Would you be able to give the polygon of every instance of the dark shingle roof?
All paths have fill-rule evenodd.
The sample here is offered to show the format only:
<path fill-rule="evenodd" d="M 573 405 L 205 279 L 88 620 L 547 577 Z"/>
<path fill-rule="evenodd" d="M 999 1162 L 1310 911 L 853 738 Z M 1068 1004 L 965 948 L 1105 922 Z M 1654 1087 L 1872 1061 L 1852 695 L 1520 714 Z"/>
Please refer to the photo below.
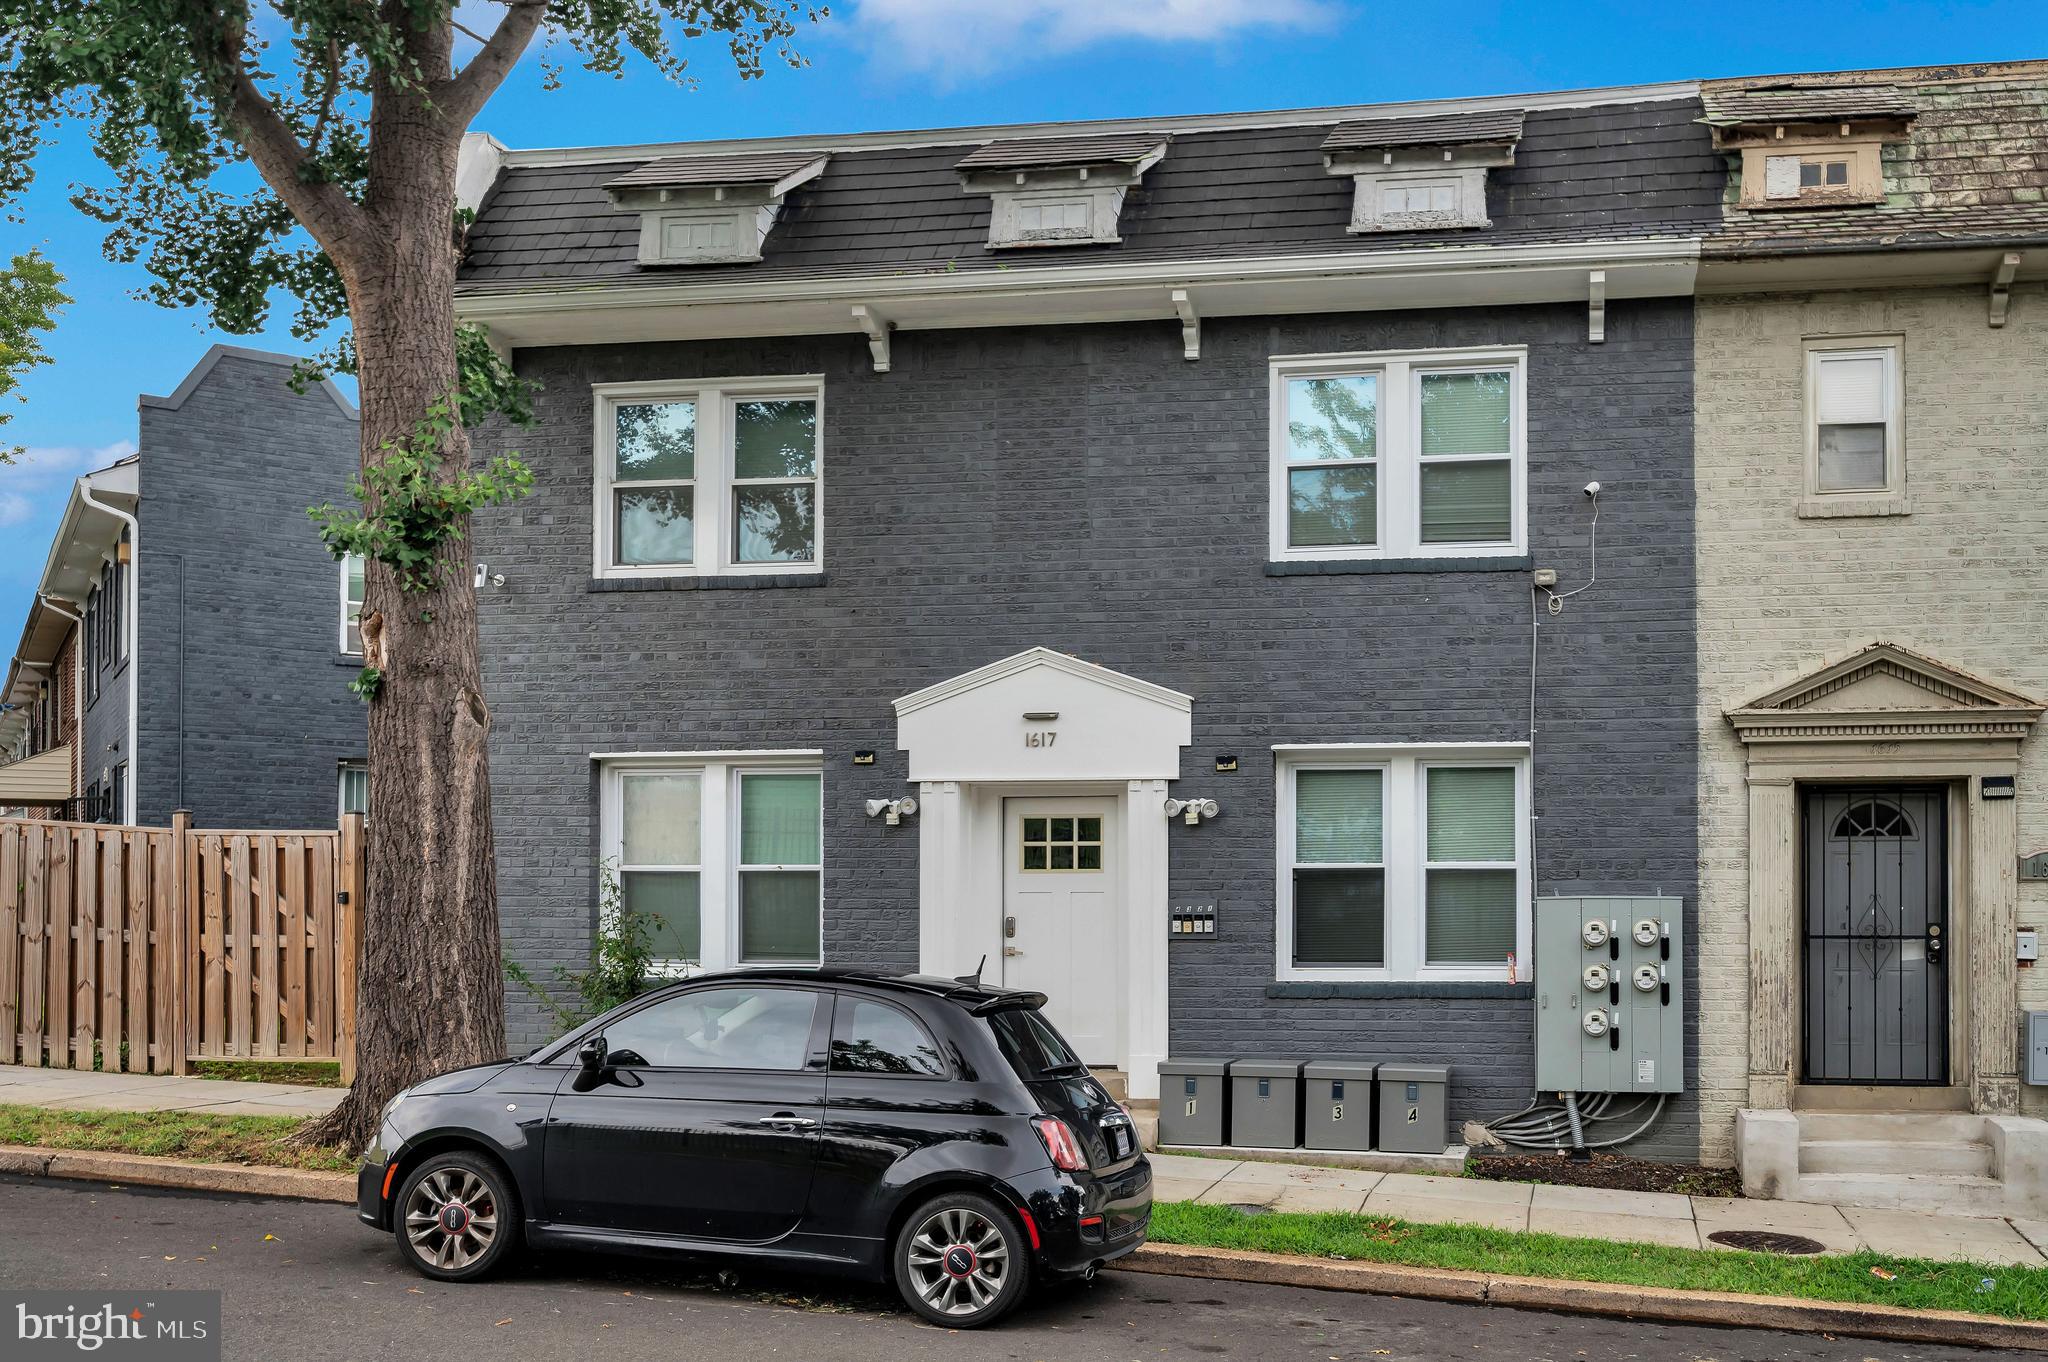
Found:
<path fill-rule="evenodd" d="M 1084 136 L 1005 139 L 984 145 L 957 162 L 957 169 L 998 171 L 1033 168 L 1134 163 L 1150 157 L 1170 139 L 1164 133 L 1137 133 Z"/>
<path fill-rule="evenodd" d="M 1427 117 L 1354 120 L 1338 124 L 1323 143 L 1323 150 L 1440 146 L 1517 141 L 1521 136 L 1525 114 L 1519 110 L 1502 110 Z"/>
<path fill-rule="evenodd" d="M 651 161 L 606 183 L 605 189 L 652 188 L 773 183 L 826 158 L 822 152 L 794 150 L 729 155 L 677 156 Z"/>
<path fill-rule="evenodd" d="M 1895 86 L 1873 85 L 1707 89 L 1701 94 L 1707 123 L 1719 126 L 1733 126 L 1880 118 L 1912 119 L 1918 111 L 1918 104 L 1909 94 Z"/>
<path fill-rule="evenodd" d="M 957 166 L 967 148 L 957 144 L 834 152 L 822 175 L 791 191 L 756 264 L 647 268 L 637 264 L 638 217 L 613 210 L 603 188 L 636 163 L 510 166 L 503 172 L 470 231 L 461 276 L 466 291 L 487 291 L 543 280 L 673 283 L 1007 269 L 1014 272 L 1110 259 L 1125 262 L 1382 251 L 1423 246 L 1569 242 L 1699 234 L 1718 222 L 1725 170 L 1693 99 L 1529 111 L 1514 165 L 1488 172 L 1489 229 L 1350 234 L 1354 185 L 1325 169 L 1322 146 L 1333 124 L 1176 133 L 1170 153 L 1129 190 L 1119 221 L 1120 245 L 1040 248 L 1021 253 L 988 249 L 990 199 L 962 192 Z"/>

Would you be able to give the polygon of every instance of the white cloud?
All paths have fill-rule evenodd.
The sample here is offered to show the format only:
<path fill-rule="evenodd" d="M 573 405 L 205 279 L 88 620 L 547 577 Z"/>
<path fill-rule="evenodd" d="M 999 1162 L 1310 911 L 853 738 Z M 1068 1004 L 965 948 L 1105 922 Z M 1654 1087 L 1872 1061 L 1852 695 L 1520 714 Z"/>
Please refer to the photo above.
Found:
<path fill-rule="evenodd" d="M 1029 56 L 1066 53 L 1108 41 L 1215 42 L 1256 29 L 1301 30 L 1323 27 L 1336 17 L 1332 0 L 1007 0 L 860 0 L 852 15 L 852 33 L 875 57 L 893 64 L 954 76 L 984 72 Z"/>
<path fill-rule="evenodd" d="M 137 451 L 133 441 L 124 440 L 96 448 L 73 446 L 31 446 L 11 465 L 0 467 L 0 528 L 9 528 L 28 523 L 41 512 L 55 509 L 67 494 L 73 481 L 83 473 L 103 468 Z"/>

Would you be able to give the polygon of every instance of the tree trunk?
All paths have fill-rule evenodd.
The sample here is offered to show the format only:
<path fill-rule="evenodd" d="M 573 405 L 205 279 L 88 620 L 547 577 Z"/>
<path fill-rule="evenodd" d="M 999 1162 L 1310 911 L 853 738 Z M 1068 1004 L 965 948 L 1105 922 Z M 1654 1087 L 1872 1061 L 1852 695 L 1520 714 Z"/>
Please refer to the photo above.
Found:
<path fill-rule="evenodd" d="M 486 745 L 490 717 L 482 693 L 475 590 L 465 522 L 462 536 L 446 542 L 438 582 L 429 590 L 403 592 L 391 568 L 373 559 L 366 564 L 363 612 L 366 662 L 382 670 L 381 688 L 369 706 L 370 801 L 367 823 L 367 888 L 358 979 L 355 1083 L 340 1108 L 295 1137 L 301 1141 L 359 1148 L 371 1142 L 383 1104 L 400 1089 L 442 1070 L 505 1057 L 503 986 Z M 440 115 L 403 94 L 381 91 L 373 131 L 370 190 L 363 207 L 379 238 L 372 249 L 342 265 L 349 292 L 361 398 L 361 451 L 365 467 L 381 460 L 390 444 L 413 445 L 428 409 L 459 390 L 453 291 L 457 261 L 452 219 L 458 127 L 448 131 Z M 468 437 L 458 426 L 440 440 L 441 474 L 455 477 L 468 466 Z"/>

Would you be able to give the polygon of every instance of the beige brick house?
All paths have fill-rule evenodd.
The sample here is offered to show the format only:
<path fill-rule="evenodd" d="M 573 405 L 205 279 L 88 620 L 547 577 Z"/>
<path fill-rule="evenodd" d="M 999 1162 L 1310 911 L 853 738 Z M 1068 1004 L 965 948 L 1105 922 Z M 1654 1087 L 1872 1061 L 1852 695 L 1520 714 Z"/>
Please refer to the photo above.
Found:
<path fill-rule="evenodd" d="M 2038 731 L 2048 686 L 2048 82 L 2048 65 L 2031 63 L 1708 84 L 1703 104 L 1731 170 L 1721 232 L 1704 242 L 1697 298 L 1696 481 L 1701 758 L 1700 1077 L 1704 1157 L 1741 1165 L 1753 1196 L 2048 1215 L 2048 1089 L 2023 1085 L 2022 1010 L 2048 1007 L 2048 969 L 2022 963 L 2024 928 L 2048 928 L 2048 882 L 2021 878 L 2020 856 L 2048 848 L 2048 734 Z"/>

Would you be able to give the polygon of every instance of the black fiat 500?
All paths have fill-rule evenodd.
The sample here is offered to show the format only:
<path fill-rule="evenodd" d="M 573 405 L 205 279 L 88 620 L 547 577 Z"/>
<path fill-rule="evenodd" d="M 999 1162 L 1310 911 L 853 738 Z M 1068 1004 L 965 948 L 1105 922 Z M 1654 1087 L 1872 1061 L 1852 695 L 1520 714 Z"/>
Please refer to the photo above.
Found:
<path fill-rule="evenodd" d="M 359 1218 L 394 1234 L 402 1256 L 423 1275 L 456 1282 L 483 1278 L 519 1247 L 645 1249 L 726 1255 L 894 1282 L 919 1315 L 954 1328 L 990 1324 L 1015 1307 L 1034 1281 L 1085 1276 L 1142 1244 L 1151 1211 L 1151 1174 L 1132 1122 L 1041 1013 L 1045 996 L 946 979 L 807 969 L 710 975 L 665 987 L 626 1004 L 521 1060 L 461 1069 L 411 1087 L 390 1102 L 359 1175 Z"/>

